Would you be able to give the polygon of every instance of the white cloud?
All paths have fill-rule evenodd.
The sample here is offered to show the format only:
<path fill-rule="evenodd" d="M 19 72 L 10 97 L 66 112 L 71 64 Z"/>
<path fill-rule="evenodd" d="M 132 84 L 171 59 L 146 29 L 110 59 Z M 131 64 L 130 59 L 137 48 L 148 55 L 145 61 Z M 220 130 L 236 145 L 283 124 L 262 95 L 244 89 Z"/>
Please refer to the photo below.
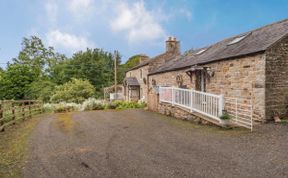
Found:
<path fill-rule="evenodd" d="M 70 11 L 75 17 L 80 17 L 78 18 L 85 17 L 87 18 L 88 14 L 89 16 L 91 12 L 94 7 L 94 1 L 90 0 L 71 0 L 66 3 L 68 3 L 68 7 Z"/>
<path fill-rule="evenodd" d="M 68 50 L 83 50 L 87 48 L 88 47 L 94 47 L 95 45 L 84 37 L 78 36 L 71 34 L 59 31 L 60 30 L 53 30 L 55 31 L 51 31 L 45 35 L 49 46 L 59 47 L 60 48 Z"/>
<path fill-rule="evenodd" d="M 160 23 L 157 19 L 156 14 L 152 14 L 154 13 L 146 10 L 146 9 L 143 1 L 139 1 L 131 5 L 127 3 L 123 2 L 119 3 L 116 7 L 116 18 L 112 20 L 111 19 L 110 25 L 111 29 L 115 32 L 126 32 L 129 40 L 129 42 L 135 43 L 139 43 L 140 42 L 161 39 L 165 36 L 165 31 L 162 27 Z"/>
<path fill-rule="evenodd" d="M 179 11 L 180 15 L 184 15 L 187 19 L 187 20 L 191 21 L 192 19 L 192 12 L 184 8 L 180 8 Z"/>
<path fill-rule="evenodd" d="M 47 17 L 47 19 L 51 24 L 55 24 L 57 23 L 58 13 L 58 5 L 56 1 L 54 0 L 47 0 L 45 4 L 45 9 Z"/>

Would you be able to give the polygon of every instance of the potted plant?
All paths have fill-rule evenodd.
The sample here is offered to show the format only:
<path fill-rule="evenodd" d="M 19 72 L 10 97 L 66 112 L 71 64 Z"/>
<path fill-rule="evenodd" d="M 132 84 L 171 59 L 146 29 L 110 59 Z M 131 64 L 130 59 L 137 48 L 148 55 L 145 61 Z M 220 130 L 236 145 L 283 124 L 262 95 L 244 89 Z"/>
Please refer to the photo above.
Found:
<path fill-rule="evenodd" d="M 228 112 L 224 110 L 222 115 L 218 118 L 220 118 L 220 123 L 224 126 L 230 125 L 229 124 L 231 117 L 232 119 L 231 114 L 230 116 Z"/>

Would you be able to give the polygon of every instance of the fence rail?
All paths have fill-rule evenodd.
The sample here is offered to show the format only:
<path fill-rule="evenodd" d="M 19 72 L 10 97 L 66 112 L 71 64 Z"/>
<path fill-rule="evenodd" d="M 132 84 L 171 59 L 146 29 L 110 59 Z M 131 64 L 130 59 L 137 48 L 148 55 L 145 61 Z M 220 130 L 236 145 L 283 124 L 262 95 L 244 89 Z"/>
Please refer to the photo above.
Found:
<path fill-rule="evenodd" d="M 9 100 L 0 100 L 0 131 L 4 131 L 5 127 L 9 126 L 10 125 L 16 124 L 16 122 L 20 120 L 24 120 L 32 117 L 33 115 L 38 114 L 42 112 L 42 102 L 37 100 L 24 100 L 18 101 L 20 100 L 15 101 Z"/>
<path fill-rule="evenodd" d="M 192 112 L 195 111 L 214 119 L 218 121 L 220 121 L 219 117 L 222 115 L 222 112 L 224 108 L 224 100 L 223 95 L 216 95 L 208 93 L 196 91 L 195 90 L 185 89 L 170 87 L 159 87 L 160 102 L 165 102 L 182 107 L 188 109 Z"/>

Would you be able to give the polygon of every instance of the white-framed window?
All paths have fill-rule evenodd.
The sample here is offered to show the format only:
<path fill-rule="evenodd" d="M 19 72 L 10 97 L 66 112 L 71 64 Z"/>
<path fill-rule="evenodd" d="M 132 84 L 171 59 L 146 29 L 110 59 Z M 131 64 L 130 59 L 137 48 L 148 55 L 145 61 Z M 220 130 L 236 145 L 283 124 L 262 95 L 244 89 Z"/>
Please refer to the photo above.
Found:
<path fill-rule="evenodd" d="M 207 49 L 203 49 L 199 50 L 196 54 L 197 55 L 199 55 L 205 52 Z"/>
<path fill-rule="evenodd" d="M 239 36 L 235 38 L 231 41 L 227 44 L 229 45 L 232 45 L 237 43 L 241 41 L 247 37 L 250 33 L 246 34 Z"/>

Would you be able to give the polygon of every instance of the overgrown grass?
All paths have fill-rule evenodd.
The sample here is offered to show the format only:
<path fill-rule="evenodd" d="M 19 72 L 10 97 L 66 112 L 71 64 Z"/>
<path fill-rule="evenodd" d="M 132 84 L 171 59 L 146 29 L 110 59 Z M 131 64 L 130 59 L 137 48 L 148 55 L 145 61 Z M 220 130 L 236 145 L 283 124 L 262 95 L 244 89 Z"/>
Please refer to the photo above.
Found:
<path fill-rule="evenodd" d="M 27 141 L 34 128 L 40 119 L 40 116 L 32 119 L 26 120 L 25 122 L 21 122 L 21 124 L 16 124 L 15 126 L 6 128 L 5 132 L 0 132 L 0 177 L 6 178 L 7 177 L 15 178 L 22 177 L 22 169 L 24 165 L 24 161 L 26 156 L 27 150 Z"/>

